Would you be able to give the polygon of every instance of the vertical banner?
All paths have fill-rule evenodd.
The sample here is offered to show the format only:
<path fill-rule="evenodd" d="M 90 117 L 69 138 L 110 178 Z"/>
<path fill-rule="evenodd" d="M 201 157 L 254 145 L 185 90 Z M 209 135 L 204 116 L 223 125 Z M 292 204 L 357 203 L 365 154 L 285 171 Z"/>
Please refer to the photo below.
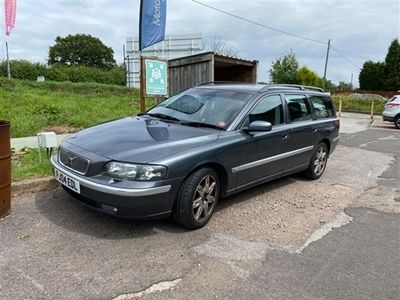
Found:
<path fill-rule="evenodd" d="M 4 0 L 5 2 L 5 24 L 6 28 L 5 32 L 8 37 L 14 27 L 16 18 L 16 4 L 17 0 Z"/>
<path fill-rule="evenodd" d="M 141 0 L 140 9 L 139 34 L 139 51 L 154 44 L 164 40 L 165 35 L 166 15 L 166 0 Z"/>

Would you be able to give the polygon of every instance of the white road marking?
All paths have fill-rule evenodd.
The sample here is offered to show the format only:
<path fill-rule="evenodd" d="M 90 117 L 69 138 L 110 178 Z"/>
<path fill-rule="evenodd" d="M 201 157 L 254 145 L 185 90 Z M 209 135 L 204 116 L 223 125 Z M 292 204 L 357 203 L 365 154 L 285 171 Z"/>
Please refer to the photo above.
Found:
<path fill-rule="evenodd" d="M 325 224 L 320 228 L 313 233 L 305 243 L 303 246 L 293 252 L 296 253 L 300 253 L 313 242 L 317 241 L 317 240 L 321 239 L 330 232 L 331 232 L 333 228 L 338 228 L 347 224 L 353 221 L 353 218 L 347 215 L 343 212 L 336 216 L 334 220 Z"/>
<path fill-rule="evenodd" d="M 128 300 L 138 298 L 155 292 L 159 292 L 171 289 L 183 280 L 179 278 L 172 281 L 165 281 L 157 283 L 152 285 L 148 288 L 142 291 L 137 292 L 133 293 L 123 294 L 112 299 L 114 300 Z"/>

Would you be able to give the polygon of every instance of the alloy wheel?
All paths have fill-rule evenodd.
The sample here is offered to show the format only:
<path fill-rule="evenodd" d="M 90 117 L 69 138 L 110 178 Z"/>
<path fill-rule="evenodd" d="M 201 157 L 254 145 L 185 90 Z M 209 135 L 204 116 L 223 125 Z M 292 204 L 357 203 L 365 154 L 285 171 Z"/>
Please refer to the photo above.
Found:
<path fill-rule="evenodd" d="M 327 159 L 327 151 L 325 147 L 321 146 L 320 146 L 317 151 L 314 162 L 314 171 L 315 175 L 320 176 L 324 170 L 326 165 Z"/>
<path fill-rule="evenodd" d="M 193 217 L 197 222 L 201 222 L 212 214 L 215 204 L 217 192 L 218 187 L 216 178 L 210 175 L 205 175 L 200 181 L 196 188 L 193 198 Z"/>

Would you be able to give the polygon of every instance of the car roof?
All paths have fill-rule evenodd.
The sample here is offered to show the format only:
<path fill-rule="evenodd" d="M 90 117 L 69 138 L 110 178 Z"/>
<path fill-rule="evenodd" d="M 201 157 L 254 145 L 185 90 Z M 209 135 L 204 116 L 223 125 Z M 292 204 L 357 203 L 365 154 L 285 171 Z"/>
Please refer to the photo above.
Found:
<path fill-rule="evenodd" d="M 213 89 L 234 91 L 247 93 L 251 94 L 255 94 L 261 92 L 274 91 L 281 90 L 293 92 L 302 92 L 322 94 L 327 95 L 322 88 L 309 86 L 289 84 L 262 84 L 258 83 L 254 84 L 252 83 L 230 82 L 208 82 L 197 85 L 195 88 L 208 89 Z"/>

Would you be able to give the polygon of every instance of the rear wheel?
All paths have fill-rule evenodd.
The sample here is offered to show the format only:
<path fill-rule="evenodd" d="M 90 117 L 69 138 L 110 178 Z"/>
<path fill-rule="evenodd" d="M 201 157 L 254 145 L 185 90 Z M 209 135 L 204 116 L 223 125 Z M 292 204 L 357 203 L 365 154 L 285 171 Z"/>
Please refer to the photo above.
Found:
<path fill-rule="evenodd" d="M 325 143 L 321 143 L 317 146 L 316 150 L 313 155 L 308 168 L 304 173 L 305 177 L 312 179 L 317 179 L 322 176 L 323 173 L 326 167 L 328 156 L 328 149 L 326 144 Z"/>
<path fill-rule="evenodd" d="M 394 121 L 394 125 L 395 125 L 397 129 L 400 129 L 400 115 L 396 117 Z"/>
<path fill-rule="evenodd" d="M 210 168 L 201 168 L 190 175 L 183 184 L 177 199 L 174 211 L 174 218 L 177 223 L 189 229 L 195 229 L 200 228 L 207 224 L 212 215 L 213 214 L 219 198 L 220 192 L 220 183 L 217 172 Z"/>

